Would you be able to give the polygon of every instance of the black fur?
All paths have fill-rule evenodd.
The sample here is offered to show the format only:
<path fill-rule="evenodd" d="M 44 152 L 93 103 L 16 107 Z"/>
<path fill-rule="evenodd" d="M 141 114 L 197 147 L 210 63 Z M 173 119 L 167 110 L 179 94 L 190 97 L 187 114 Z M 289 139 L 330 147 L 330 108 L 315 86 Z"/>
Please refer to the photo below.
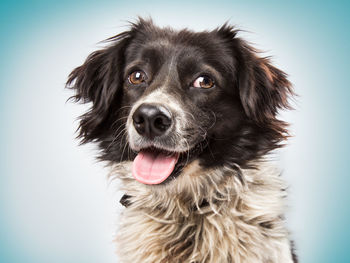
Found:
<path fill-rule="evenodd" d="M 138 23 L 132 25 L 129 30 L 107 40 L 109 44 L 106 48 L 92 53 L 82 66 L 78 67 L 70 74 L 67 85 L 76 91 L 74 99 L 83 103 L 92 102 L 90 110 L 81 117 L 79 136 L 83 142 L 96 141 L 102 150 L 100 158 L 106 161 L 117 162 L 134 159 L 135 154 L 129 147 L 125 136 L 118 136 L 125 127 L 126 117 L 130 110 L 129 106 L 138 98 L 153 89 L 155 83 L 151 83 L 141 91 L 131 91 L 127 86 L 125 69 L 129 61 L 147 59 L 149 68 L 157 78 L 151 81 L 158 82 L 163 78 L 157 72 L 168 59 L 169 53 L 157 52 L 157 41 L 167 39 L 169 43 L 168 50 L 176 50 L 180 45 L 185 48 L 181 61 L 177 66 L 179 81 L 173 83 L 172 91 L 182 98 L 198 105 L 205 114 L 201 122 L 206 132 L 205 142 L 198 142 L 202 151 L 194 154 L 201 159 L 201 164 L 208 167 L 235 163 L 244 167 L 248 163 L 281 146 L 281 142 L 288 136 L 286 128 L 287 124 L 277 119 L 276 114 L 279 109 L 288 107 L 287 97 L 293 93 L 289 82 L 286 78 L 286 74 L 272 66 L 267 58 L 259 58 L 256 51 L 244 41 L 237 37 L 237 30 L 227 24 L 213 31 L 197 33 L 187 30 L 177 32 L 168 28 L 162 29 L 154 26 L 152 22 L 140 19 Z M 200 92 L 189 89 L 189 84 L 199 70 L 202 62 L 208 63 L 220 73 L 217 87 L 211 91 Z M 209 118 L 205 123 L 205 118 Z"/>
<path fill-rule="evenodd" d="M 134 159 L 136 154 L 130 147 L 125 135 L 126 121 L 132 105 L 140 98 L 152 92 L 164 84 L 164 79 L 170 79 L 166 91 L 183 103 L 186 112 L 190 112 L 194 116 L 193 125 L 189 129 L 187 138 L 192 147 L 190 152 L 182 155 L 173 173 L 174 176 L 181 176 L 181 172 L 188 159 L 199 159 L 202 167 L 217 167 L 225 165 L 237 165 L 248 168 L 250 161 L 258 159 L 267 153 L 282 146 L 282 142 L 288 137 L 287 124 L 277 118 L 278 109 L 289 108 L 288 99 L 293 93 L 290 82 L 286 79 L 286 74 L 271 65 L 269 59 L 258 57 L 258 52 L 237 36 L 238 31 L 227 24 L 212 31 L 196 33 L 188 30 L 176 31 L 169 28 L 157 28 L 152 22 L 141 19 L 136 23 L 132 24 L 129 30 L 107 40 L 108 46 L 91 54 L 83 64 L 71 73 L 66 85 L 75 91 L 74 100 L 84 103 L 91 102 L 91 108 L 80 118 L 79 135 L 83 143 L 96 142 L 101 150 L 100 159 L 111 163 Z M 207 90 L 195 89 L 190 84 L 201 74 L 210 74 L 215 81 L 215 87 Z M 148 81 L 137 87 L 131 87 L 127 76 L 134 70 L 142 70 L 148 72 Z M 124 196 L 121 201 L 124 206 L 129 204 L 128 196 Z M 168 65 L 174 62 L 176 66 L 169 71 Z M 269 228 L 270 224 L 266 222 L 262 227 Z M 208 73 L 207 66 L 215 70 Z M 293 261 L 298 262 L 293 251 Z"/>

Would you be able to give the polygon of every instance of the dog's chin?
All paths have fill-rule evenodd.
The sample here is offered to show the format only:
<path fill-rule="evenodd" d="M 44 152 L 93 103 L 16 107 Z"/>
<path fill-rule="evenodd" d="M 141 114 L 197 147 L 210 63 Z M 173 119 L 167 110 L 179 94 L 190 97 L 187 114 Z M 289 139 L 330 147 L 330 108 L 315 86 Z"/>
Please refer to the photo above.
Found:
<path fill-rule="evenodd" d="M 183 169 L 190 163 L 197 158 L 200 153 L 203 149 L 203 145 L 198 144 L 193 147 L 185 151 L 174 151 L 153 146 L 139 149 L 141 150 L 135 151 L 137 154 L 133 162 L 132 174 L 136 180 L 144 184 L 153 185 L 162 185 L 170 183 L 180 176 Z"/>

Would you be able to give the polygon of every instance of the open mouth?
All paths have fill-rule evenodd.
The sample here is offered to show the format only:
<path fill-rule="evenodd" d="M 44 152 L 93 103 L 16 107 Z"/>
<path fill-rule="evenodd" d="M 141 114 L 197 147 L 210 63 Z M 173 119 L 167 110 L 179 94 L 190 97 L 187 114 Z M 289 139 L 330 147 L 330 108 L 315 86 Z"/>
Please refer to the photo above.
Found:
<path fill-rule="evenodd" d="M 175 167 L 179 160 L 180 153 L 174 152 L 170 152 L 162 150 L 155 148 L 148 148 L 140 151 L 137 155 L 133 162 L 132 173 L 135 179 L 140 182 L 144 184 L 159 184 L 166 180 L 174 171 Z"/>
<path fill-rule="evenodd" d="M 132 173 L 135 179 L 143 184 L 154 185 L 158 184 L 165 183 L 175 178 L 180 175 L 184 167 L 195 159 L 198 158 L 201 153 L 207 146 L 207 142 L 204 141 L 197 144 L 189 150 L 185 152 L 176 152 L 168 151 L 154 147 L 145 148 L 139 151 L 133 162 L 132 169 Z"/>

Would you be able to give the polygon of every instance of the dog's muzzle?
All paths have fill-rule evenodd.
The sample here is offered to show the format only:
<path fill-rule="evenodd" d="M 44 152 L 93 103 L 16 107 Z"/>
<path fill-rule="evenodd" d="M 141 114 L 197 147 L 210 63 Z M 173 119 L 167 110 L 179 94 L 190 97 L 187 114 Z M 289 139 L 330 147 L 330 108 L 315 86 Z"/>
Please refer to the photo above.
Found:
<path fill-rule="evenodd" d="M 158 148 L 154 147 L 155 142 L 161 138 L 166 141 L 167 136 L 173 124 L 172 115 L 166 107 L 162 105 L 154 103 L 142 103 L 135 111 L 132 116 L 133 125 L 138 134 L 145 140 L 150 143 L 151 147 L 141 148 L 134 160 L 133 163 L 132 173 L 135 179 L 144 184 L 159 184 L 168 178 L 173 171 L 180 155 L 175 152 L 164 151 Z"/>
<path fill-rule="evenodd" d="M 160 105 L 143 103 L 137 108 L 132 117 L 134 126 L 136 130 L 140 135 L 152 140 L 156 137 L 164 135 L 171 126 L 172 124 L 172 117 L 168 109 Z"/>

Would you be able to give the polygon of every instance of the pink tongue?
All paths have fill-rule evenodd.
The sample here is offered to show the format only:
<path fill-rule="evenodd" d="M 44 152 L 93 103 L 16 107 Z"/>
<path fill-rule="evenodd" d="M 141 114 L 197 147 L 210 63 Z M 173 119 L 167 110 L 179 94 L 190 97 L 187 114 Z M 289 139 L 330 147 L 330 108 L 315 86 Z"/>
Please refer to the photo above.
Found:
<path fill-rule="evenodd" d="M 133 162 L 132 173 L 136 180 L 142 183 L 147 184 L 158 184 L 162 182 L 167 179 L 174 169 L 176 163 L 178 159 L 178 155 L 167 155 L 164 153 L 146 150 L 138 153 L 136 157 Z"/>

